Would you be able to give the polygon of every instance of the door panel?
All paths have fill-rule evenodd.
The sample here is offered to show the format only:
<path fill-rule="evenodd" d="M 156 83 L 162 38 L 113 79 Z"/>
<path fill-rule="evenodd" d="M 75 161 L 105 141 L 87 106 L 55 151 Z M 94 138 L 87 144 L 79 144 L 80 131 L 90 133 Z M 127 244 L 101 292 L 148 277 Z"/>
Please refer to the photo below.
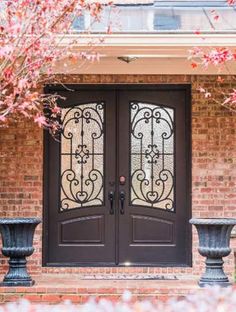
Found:
<path fill-rule="evenodd" d="M 128 263 L 146 265 L 151 263 L 169 265 L 173 264 L 180 265 L 186 263 L 189 251 L 186 247 L 186 238 L 188 234 L 188 208 L 186 204 L 187 182 L 187 166 L 186 143 L 188 139 L 185 123 L 186 110 L 185 95 L 183 91 L 173 91 L 119 91 L 119 176 L 127 176 L 127 184 L 119 186 L 119 191 L 125 192 L 126 198 L 124 208 L 124 214 L 119 214 L 119 263 L 124 264 Z"/>
<path fill-rule="evenodd" d="M 104 244 L 104 216 L 102 215 L 94 216 L 88 216 L 65 221 L 61 222 L 59 230 L 60 243 L 72 243 L 70 244 L 79 243 L 97 243 Z"/>
<path fill-rule="evenodd" d="M 44 244 L 45 264 L 53 266 L 82 266 L 130 265 L 181 266 L 190 264 L 190 227 L 188 223 L 190 207 L 188 199 L 190 177 L 189 173 L 190 133 L 188 101 L 188 88 L 181 86 L 158 86 L 109 86 L 89 87 L 69 86 L 76 91 L 59 90 L 61 96 L 67 98 L 58 102 L 62 109 L 62 118 L 64 129 L 59 143 L 53 140 L 49 135 L 45 133 L 45 180 L 44 195 L 45 213 Z"/>
<path fill-rule="evenodd" d="M 131 221 L 130 227 L 131 229 L 131 242 L 136 243 L 150 243 L 150 244 L 154 243 L 158 244 L 169 243 L 173 243 L 174 237 L 174 223 L 169 221 L 164 220 L 159 218 L 150 217 L 145 215 L 130 215 Z M 145 228 L 148 228 L 148 231 L 144 231 Z"/>

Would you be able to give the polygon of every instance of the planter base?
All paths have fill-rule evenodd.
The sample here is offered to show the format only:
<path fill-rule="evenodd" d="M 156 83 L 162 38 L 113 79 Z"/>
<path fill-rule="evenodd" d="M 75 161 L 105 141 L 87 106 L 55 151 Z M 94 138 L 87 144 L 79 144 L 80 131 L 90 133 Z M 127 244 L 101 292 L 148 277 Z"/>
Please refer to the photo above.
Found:
<path fill-rule="evenodd" d="M 198 284 L 199 286 L 203 288 L 203 287 L 212 286 L 219 285 L 221 287 L 227 287 L 232 286 L 232 283 L 228 282 L 230 281 L 226 282 L 212 281 L 204 281 L 200 280 Z"/>
<path fill-rule="evenodd" d="M 5 276 L 3 280 L 4 281 L 0 283 L 1 286 L 16 286 L 14 287 L 21 286 L 31 286 L 35 283 L 34 282 L 30 276 L 27 271 L 26 265 L 27 261 L 26 261 L 25 257 L 21 257 L 17 258 L 10 258 L 9 263 L 9 270 L 7 274 Z"/>
<path fill-rule="evenodd" d="M 218 285 L 224 287 L 230 286 L 231 284 L 227 276 L 224 272 L 223 267 L 224 261 L 220 257 L 218 258 L 207 258 L 205 262 L 206 266 L 206 270 L 202 277 L 200 278 L 199 285 L 200 287 L 204 287 L 208 285 Z"/>
<path fill-rule="evenodd" d="M 35 281 L 33 280 L 28 281 L 20 280 L 16 280 L 14 281 L 4 281 L 0 283 L 0 287 L 16 287 L 20 286 L 27 287 L 33 286 L 35 283 Z"/>

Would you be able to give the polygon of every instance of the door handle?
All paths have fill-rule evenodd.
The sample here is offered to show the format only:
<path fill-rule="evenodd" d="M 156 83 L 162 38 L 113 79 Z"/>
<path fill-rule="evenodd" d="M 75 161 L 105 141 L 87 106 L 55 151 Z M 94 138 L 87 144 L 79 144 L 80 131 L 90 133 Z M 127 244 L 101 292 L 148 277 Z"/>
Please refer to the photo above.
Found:
<path fill-rule="evenodd" d="M 124 213 L 124 208 L 125 196 L 125 192 L 124 191 L 120 191 L 119 195 L 120 203 L 120 214 L 123 215 Z"/>
<path fill-rule="evenodd" d="M 111 190 L 108 194 L 108 199 L 110 202 L 110 211 L 109 211 L 112 216 L 114 213 L 114 205 L 115 193 L 112 191 Z"/>

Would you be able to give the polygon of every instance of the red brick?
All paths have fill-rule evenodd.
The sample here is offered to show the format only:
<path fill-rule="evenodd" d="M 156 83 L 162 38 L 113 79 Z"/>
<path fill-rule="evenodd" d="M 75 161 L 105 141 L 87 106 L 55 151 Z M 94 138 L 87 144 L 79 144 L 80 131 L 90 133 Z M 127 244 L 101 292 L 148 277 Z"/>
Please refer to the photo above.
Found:
<path fill-rule="evenodd" d="M 193 216 L 214 217 L 220 216 L 231 217 L 236 217 L 236 200 L 235 196 L 236 182 L 236 145 L 235 134 L 236 116 L 215 102 L 204 98 L 197 90 L 200 84 L 203 88 L 215 89 L 217 76 L 203 75 L 199 76 L 171 75 L 77 75 L 64 77 L 63 81 L 69 83 L 141 83 L 192 83 L 192 180 L 193 184 L 192 193 L 193 197 L 192 212 Z M 25 121 L 4 129 L 0 128 L 0 217 L 27 216 L 42 216 L 43 136 L 43 132 L 35 124 Z M 42 225 L 37 230 L 35 236 L 35 253 L 30 257 L 29 268 L 30 273 L 38 274 L 42 272 L 55 273 L 66 272 L 70 274 L 78 272 L 83 273 L 104 273 L 128 272 L 133 273 L 137 272 L 181 274 L 192 274 L 199 275 L 202 269 L 199 265 L 203 261 L 197 250 L 197 235 L 195 230 L 193 234 L 194 247 L 193 252 L 193 268 L 143 268 L 42 268 Z M 224 93 L 236 87 L 236 82 L 229 76 L 225 76 Z M 233 253 L 226 268 L 228 273 L 232 274 L 234 268 Z M 7 271 L 6 259 L 1 258 L 0 274 Z"/>

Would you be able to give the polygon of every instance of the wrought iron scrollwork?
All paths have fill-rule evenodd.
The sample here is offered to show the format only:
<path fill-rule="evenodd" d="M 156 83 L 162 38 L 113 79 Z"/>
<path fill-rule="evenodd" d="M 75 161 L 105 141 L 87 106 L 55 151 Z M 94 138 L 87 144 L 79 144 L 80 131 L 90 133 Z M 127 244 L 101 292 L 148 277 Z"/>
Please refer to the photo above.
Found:
<path fill-rule="evenodd" d="M 131 164 L 130 168 L 131 172 L 131 201 L 132 205 L 137 205 L 146 206 L 174 211 L 174 109 L 146 103 L 134 102 L 130 102 L 131 138 Z"/>
<path fill-rule="evenodd" d="M 61 137 L 61 204 L 60 211 L 71 209 L 92 206 L 99 206 L 104 204 L 104 188 L 103 190 L 104 167 L 104 103 L 91 103 L 89 104 L 83 104 L 69 108 L 62 109 L 62 119 L 63 129 Z"/>

